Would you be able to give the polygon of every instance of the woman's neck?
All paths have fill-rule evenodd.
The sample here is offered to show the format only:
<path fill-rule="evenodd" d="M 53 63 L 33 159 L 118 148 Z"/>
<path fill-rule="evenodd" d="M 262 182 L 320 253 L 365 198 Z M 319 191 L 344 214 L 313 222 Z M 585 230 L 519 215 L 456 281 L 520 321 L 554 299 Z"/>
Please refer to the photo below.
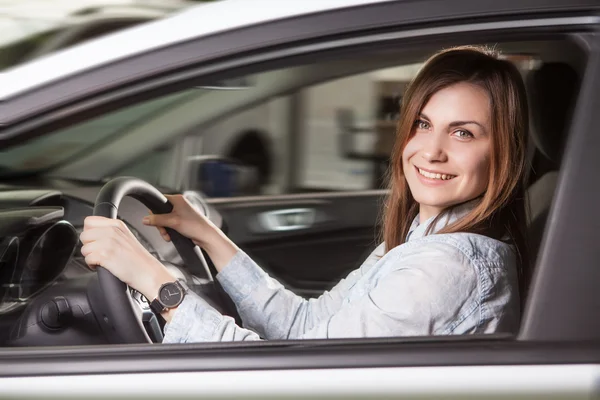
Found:
<path fill-rule="evenodd" d="M 436 216 L 441 213 L 443 209 L 438 207 L 420 204 L 419 207 L 419 223 L 421 224 L 425 222 L 431 218 Z"/>

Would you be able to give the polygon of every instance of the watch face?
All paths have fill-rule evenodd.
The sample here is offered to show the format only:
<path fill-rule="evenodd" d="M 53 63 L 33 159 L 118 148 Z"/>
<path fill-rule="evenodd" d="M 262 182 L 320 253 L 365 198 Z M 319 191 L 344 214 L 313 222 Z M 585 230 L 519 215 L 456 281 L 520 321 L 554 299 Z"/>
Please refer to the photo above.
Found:
<path fill-rule="evenodd" d="M 176 306 L 182 301 L 183 295 L 182 288 L 178 285 L 174 283 L 165 284 L 161 289 L 159 293 L 159 298 L 165 307 L 172 307 Z"/>

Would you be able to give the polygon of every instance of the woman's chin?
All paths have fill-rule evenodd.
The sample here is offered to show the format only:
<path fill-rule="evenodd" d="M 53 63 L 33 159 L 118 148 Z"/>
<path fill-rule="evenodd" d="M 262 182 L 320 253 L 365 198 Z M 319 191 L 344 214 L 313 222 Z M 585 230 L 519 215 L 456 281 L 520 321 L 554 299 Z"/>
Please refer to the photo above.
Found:
<path fill-rule="evenodd" d="M 437 195 L 437 196 L 430 194 L 425 194 L 419 195 L 418 193 L 415 197 L 413 194 L 414 199 L 419 205 L 422 210 L 425 207 L 430 210 L 442 210 L 452 206 L 459 203 L 459 201 L 455 199 L 439 197 L 441 196 Z"/>

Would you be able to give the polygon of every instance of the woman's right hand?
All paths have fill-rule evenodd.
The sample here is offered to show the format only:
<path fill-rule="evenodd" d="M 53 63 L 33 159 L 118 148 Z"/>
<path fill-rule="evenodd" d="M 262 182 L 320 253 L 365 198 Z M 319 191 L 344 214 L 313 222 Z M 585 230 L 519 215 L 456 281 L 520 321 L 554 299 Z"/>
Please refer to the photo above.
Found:
<path fill-rule="evenodd" d="M 171 228 L 190 239 L 198 246 L 206 250 L 216 269 L 220 272 L 240 249 L 215 225 L 191 204 L 181 195 L 165 195 L 173 206 L 173 210 L 167 214 L 151 214 L 143 218 L 143 224 L 157 227 L 162 237 L 167 241 L 171 240 L 165 228 Z"/>
<path fill-rule="evenodd" d="M 165 228 L 170 228 L 190 239 L 198 246 L 204 247 L 206 243 L 204 239 L 210 237 L 214 231 L 219 229 L 213 224 L 182 195 L 165 195 L 173 206 L 173 210 L 169 213 L 165 214 L 151 214 L 143 218 L 144 225 L 156 226 L 164 240 L 171 241 L 170 237 Z"/>

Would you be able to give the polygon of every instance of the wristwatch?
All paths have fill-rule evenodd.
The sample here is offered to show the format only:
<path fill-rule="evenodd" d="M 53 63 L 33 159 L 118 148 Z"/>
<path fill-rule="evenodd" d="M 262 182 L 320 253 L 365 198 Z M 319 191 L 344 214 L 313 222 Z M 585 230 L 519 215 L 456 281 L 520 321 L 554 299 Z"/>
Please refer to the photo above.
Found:
<path fill-rule="evenodd" d="M 189 289 L 185 282 L 181 280 L 177 280 L 175 281 L 162 284 L 159 289 L 157 297 L 150 303 L 151 310 L 157 315 L 161 315 L 162 312 L 180 305 Z"/>

